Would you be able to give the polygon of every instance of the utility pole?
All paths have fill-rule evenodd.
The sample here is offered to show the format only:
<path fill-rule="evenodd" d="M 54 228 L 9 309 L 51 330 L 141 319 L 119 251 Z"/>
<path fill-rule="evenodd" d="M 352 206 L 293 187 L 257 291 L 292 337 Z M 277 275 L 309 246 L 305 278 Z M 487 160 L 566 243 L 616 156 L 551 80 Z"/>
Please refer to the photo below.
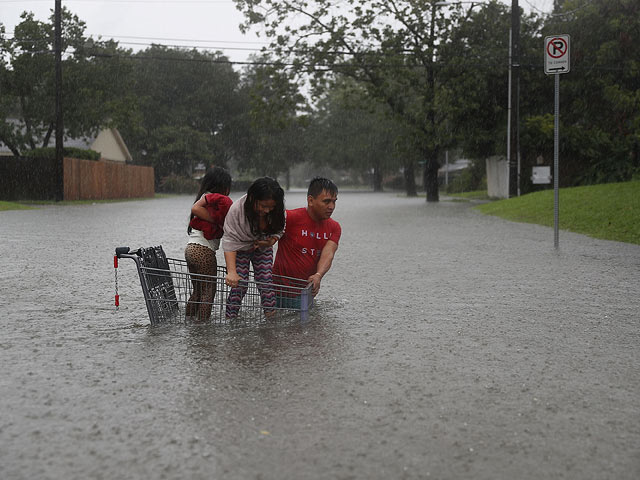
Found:
<path fill-rule="evenodd" d="M 431 2 L 431 9 L 430 28 L 428 41 L 429 55 L 427 67 L 427 87 L 431 101 L 427 114 L 428 128 L 433 136 L 435 133 L 435 74 L 434 67 L 435 57 L 434 53 L 435 49 L 435 19 L 438 7 L 444 5 L 448 5 L 448 2 Z M 438 170 L 440 165 L 437 160 L 438 148 L 429 147 L 424 150 L 426 154 L 423 181 L 426 192 L 426 202 L 439 202 Z"/>
<path fill-rule="evenodd" d="M 63 144 L 63 137 L 64 131 L 63 124 L 62 101 L 62 43 L 61 20 L 61 0 L 55 0 L 55 10 L 54 14 L 55 30 L 54 48 L 55 52 L 55 109 L 56 125 L 55 148 L 55 185 L 55 201 L 61 201 L 64 199 L 64 167 Z"/>
<path fill-rule="evenodd" d="M 507 157 L 509 172 L 509 197 L 519 196 L 520 190 L 520 162 L 519 139 L 519 101 L 520 79 L 519 49 L 520 37 L 520 12 L 518 0 L 512 0 L 511 21 L 512 19 L 511 27 L 509 63 L 509 115 Z"/>

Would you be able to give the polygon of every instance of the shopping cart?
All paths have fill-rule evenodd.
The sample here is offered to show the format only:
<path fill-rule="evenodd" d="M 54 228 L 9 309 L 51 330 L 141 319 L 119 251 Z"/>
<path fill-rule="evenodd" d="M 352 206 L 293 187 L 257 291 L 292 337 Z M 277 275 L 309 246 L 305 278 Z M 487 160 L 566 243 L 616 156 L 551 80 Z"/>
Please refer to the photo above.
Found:
<path fill-rule="evenodd" d="M 226 267 L 218 266 L 216 277 L 189 273 L 185 259 L 167 258 L 161 245 L 132 251 L 127 247 L 119 247 L 115 249 L 114 263 L 116 279 L 116 307 L 119 303 L 117 274 L 118 260 L 124 258 L 133 260 L 136 265 L 150 321 L 152 325 L 168 322 L 188 321 L 195 307 L 205 304 L 211 307 L 210 321 L 219 324 L 228 323 L 238 326 L 246 326 L 286 317 L 299 316 L 301 322 L 308 321 L 309 312 L 313 305 L 312 284 L 300 279 L 273 275 L 273 283 L 267 284 L 255 281 L 252 271 L 247 282 L 241 282 L 246 291 L 239 309 L 227 308 L 231 288 L 225 284 Z M 215 289 L 215 296 L 211 302 L 191 299 L 195 288 L 208 288 Z M 275 292 L 276 306 L 265 311 L 261 302 L 261 291 Z"/>

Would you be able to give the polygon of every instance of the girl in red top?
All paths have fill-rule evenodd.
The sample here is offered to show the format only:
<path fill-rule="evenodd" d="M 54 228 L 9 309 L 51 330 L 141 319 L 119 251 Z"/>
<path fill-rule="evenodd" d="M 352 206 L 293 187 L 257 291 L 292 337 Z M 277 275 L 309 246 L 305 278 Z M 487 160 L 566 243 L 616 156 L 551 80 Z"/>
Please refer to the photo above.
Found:
<path fill-rule="evenodd" d="M 210 319 L 212 305 L 216 291 L 216 278 L 197 277 L 197 275 L 204 275 L 213 277 L 217 276 L 217 265 L 216 252 L 219 247 L 225 216 L 232 202 L 228 196 L 231 184 L 231 176 L 224 168 L 216 167 L 207 171 L 201 182 L 200 189 L 191 210 L 190 220 L 187 232 L 189 236 L 188 243 L 185 250 L 185 257 L 188 269 L 192 276 L 193 291 L 187 303 L 186 310 L 186 317 L 195 317 L 196 321 L 204 322 Z"/>

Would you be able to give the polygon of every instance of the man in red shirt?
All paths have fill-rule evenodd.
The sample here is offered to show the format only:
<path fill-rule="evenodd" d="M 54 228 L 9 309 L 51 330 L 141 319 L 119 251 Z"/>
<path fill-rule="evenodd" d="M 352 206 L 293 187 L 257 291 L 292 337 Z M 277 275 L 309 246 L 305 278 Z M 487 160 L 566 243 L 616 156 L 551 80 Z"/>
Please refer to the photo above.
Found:
<path fill-rule="evenodd" d="M 284 234 L 278 242 L 278 247 L 273 269 L 275 275 L 297 278 L 313 283 L 313 296 L 317 295 L 323 277 L 331 267 L 334 256 L 337 250 L 341 232 L 341 228 L 338 222 L 330 218 L 336 205 L 338 191 L 337 187 L 332 181 L 325 178 L 317 177 L 311 181 L 308 190 L 307 207 L 300 208 L 286 211 L 286 222 Z"/>

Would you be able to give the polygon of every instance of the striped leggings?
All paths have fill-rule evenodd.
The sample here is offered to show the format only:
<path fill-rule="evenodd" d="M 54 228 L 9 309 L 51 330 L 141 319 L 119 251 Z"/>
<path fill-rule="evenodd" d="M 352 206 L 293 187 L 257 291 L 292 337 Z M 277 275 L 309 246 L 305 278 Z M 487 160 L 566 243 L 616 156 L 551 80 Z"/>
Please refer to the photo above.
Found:
<path fill-rule="evenodd" d="M 266 315 L 275 311 L 276 295 L 272 286 L 273 247 L 245 251 L 236 251 L 236 270 L 241 279 L 238 287 L 232 288 L 227 299 L 226 314 L 227 318 L 233 318 L 237 317 L 242 301 L 248 289 L 248 280 L 250 263 L 253 265 L 254 279 L 260 292 L 261 304 Z"/>

